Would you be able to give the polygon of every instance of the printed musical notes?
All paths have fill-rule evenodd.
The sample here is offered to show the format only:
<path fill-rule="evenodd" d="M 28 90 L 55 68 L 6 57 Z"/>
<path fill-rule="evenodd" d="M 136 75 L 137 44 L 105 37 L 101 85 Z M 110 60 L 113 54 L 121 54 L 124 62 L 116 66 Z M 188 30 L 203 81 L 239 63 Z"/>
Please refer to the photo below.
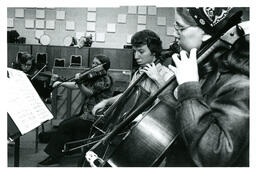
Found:
<path fill-rule="evenodd" d="M 10 115 L 15 123 L 22 134 L 24 134 L 32 130 L 40 125 L 45 121 L 53 118 L 53 116 L 43 102 L 37 93 L 29 80 L 26 75 L 26 74 L 21 71 L 9 68 L 8 69 L 9 77 L 7 80 L 8 90 L 7 111 Z"/>

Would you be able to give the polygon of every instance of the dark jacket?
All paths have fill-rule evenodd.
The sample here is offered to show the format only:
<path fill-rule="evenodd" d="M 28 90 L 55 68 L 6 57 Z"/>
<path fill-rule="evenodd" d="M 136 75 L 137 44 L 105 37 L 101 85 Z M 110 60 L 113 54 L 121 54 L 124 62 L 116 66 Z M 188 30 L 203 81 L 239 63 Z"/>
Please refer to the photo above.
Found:
<path fill-rule="evenodd" d="M 242 39 L 235 47 L 221 56 L 217 70 L 210 73 L 203 79 L 199 82 L 188 82 L 183 84 L 178 87 L 178 104 L 176 107 L 176 124 L 180 135 L 173 145 L 168 150 L 166 162 L 166 166 L 217 166 L 221 167 L 226 166 L 249 166 L 249 52 L 248 39 Z"/>

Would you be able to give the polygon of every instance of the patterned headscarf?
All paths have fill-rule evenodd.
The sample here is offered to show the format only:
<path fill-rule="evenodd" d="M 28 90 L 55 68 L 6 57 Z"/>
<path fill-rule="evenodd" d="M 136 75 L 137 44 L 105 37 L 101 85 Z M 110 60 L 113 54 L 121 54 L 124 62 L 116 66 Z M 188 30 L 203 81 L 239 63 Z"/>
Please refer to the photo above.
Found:
<path fill-rule="evenodd" d="M 206 33 L 212 35 L 221 29 L 227 23 L 227 19 L 229 18 L 237 12 L 239 11 L 239 8 L 221 7 L 216 8 L 208 7 L 202 7 L 198 8 L 176 8 L 175 15 L 176 15 L 176 19 L 180 19 L 178 20 L 182 22 L 185 24 L 181 24 L 185 27 L 192 26 L 198 26 L 203 29 Z M 240 13 L 240 17 L 242 15 L 241 11 Z"/>

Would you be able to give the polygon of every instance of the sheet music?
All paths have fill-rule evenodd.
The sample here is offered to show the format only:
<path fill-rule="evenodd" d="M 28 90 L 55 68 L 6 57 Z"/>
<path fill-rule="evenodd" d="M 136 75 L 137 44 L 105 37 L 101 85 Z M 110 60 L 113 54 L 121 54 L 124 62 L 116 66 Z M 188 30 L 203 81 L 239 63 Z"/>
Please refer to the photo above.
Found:
<path fill-rule="evenodd" d="M 7 100 L 8 104 L 7 108 L 8 112 L 19 129 L 22 135 L 41 125 L 44 121 L 52 119 L 53 115 L 51 113 L 45 105 L 29 80 L 26 75 L 26 74 L 21 71 L 9 68 L 7 70 L 9 74 L 9 78 L 7 79 L 8 91 L 8 96 Z"/>

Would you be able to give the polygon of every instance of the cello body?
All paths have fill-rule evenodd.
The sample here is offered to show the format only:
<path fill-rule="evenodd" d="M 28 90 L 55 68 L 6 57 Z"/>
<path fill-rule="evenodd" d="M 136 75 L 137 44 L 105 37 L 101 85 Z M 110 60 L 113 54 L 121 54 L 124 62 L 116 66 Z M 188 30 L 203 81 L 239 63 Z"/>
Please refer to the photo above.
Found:
<path fill-rule="evenodd" d="M 165 152 L 172 144 L 175 140 L 178 135 L 175 125 L 175 113 L 174 109 L 162 101 L 159 101 L 146 113 L 142 119 L 141 119 L 133 126 L 131 128 L 127 135 L 124 137 L 119 145 L 107 161 L 110 166 L 115 167 L 115 166 L 122 167 L 145 167 L 158 166 L 162 162 Z"/>
<path fill-rule="evenodd" d="M 149 93 L 143 89 L 140 85 L 135 85 L 128 95 L 124 96 L 123 98 L 116 107 L 116 108 L 113 109 L 108 117 L 108 118 L 103 121 L 102 120 L 103 124 L 100 128 L 103 130 L 101 131 L 110 131 L 114 126 L 122 121 L 130 112 L 136 108 L 142 103 L 149 97 Z"/>
<path fill-rule="evenodd" d="M 166 91 L 162 94 L 159 97 L 152 107 L 149 108 L 142 116 L 137 118 L 120 131 L 110 142 L 106 142 L 92 150 L 94 153 L 98 154 L 99 158 L 103 159 L 105 161 L 104 166 L 121 167 L 147 167 L 158 166 L 163 160 L 165 156 L 166 151 L 173 143 L 177 137 L 178 133 L 175 122 L 175 108 L 172 106 L 176 106 L 176 100 L 174 96 L 169 94 L 174 90 L 177 85 L 178 84 L 174 83 L 168 87 L 168 91 Z M 169 101 L 171 97 L 173 103 L 171 107 L 169 102 L 165 100 L 166 96 L 167 94 Z"/>

